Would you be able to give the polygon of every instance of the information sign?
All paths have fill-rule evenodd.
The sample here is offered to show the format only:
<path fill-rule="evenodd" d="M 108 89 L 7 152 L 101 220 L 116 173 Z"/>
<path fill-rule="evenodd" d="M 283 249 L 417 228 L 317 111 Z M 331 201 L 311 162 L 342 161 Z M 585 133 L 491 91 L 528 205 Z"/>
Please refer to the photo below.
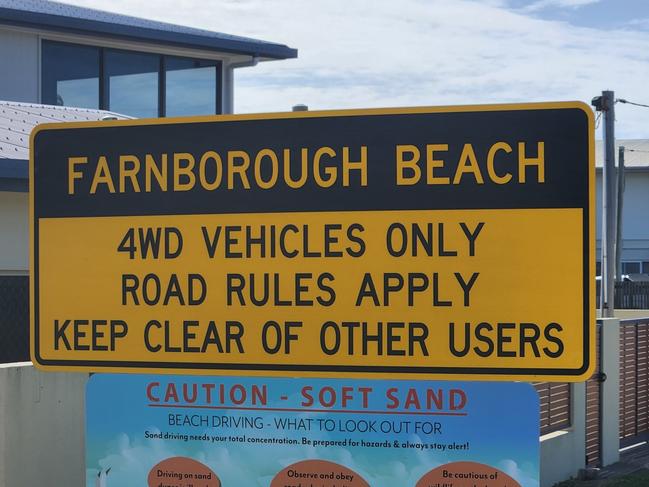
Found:
<path fill-rule="evenodd" d="M 36 365 L 53 369 L 292 375 L 296 373 L 409 377 L 583 380 L 592 370 L 594 290 L 594 176 L 592 111 L 581 103 L 542 104 L 318 112 L 42 125 L 33 132 L 31 166 L 32 278 L 32 357 Z"/>
<path fill-rule="evenodd" d="M 86 469 L 87 486 L 154 487 L 218 487 L 223 486 L 298 487 L 539 487 L 539 397 L 529 383 L 454 382 L 333 379 L 308 379 L 122 375 L 96 374 L 90 378 L 87 389 Z"/>

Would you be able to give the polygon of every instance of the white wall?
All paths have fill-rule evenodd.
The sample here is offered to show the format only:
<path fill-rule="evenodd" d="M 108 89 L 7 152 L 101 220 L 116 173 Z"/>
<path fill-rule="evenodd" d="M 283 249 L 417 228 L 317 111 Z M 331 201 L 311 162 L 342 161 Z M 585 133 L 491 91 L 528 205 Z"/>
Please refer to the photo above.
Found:
<path fill-rule="evenodd" d="M 624 250 L 622 256 L 623 260 L 630 260 L 649 261 L 649 172 L 636 173 L 627 173 L 624 197 L 623 226 Z"/>
<path fill-rule="evenodd" d="M 28 193 L 20 193 L 0 192 L 0 273 L 5 274 L 20 273 L 24 274 L 29 268 L 29 236 L 28 213 Z"/>
<path fill-rule="evenodd" d="M 541 487 L 550 487 L 561 481 L 578 476 L 579 470 L 585 468 L 586 447 L 586 382 L 571 384 L 571 427 L 541 437 Z M 619 461 L 619 353 L 620 325 L 619 318 L 603 319 L 602 339 L 603 349 L 601 368 L 607 379 L 602 383 L 601 410 L 602 422 L 600 432 L 600 448 L 602 464 L 605 467 Z"/>
<path fill-rule="evenodd" d="M 620 431 L 619 415 L 620 397 L 620 324 L 619 318 L 604 318 L 602 322 L 602 340 L 603 346 L 601 358 L 602 372 L 606 375 L 606 379 L 601 385 L 601 412 L 602 422 L 600 434 L 601 438 L 601 452 L 603 467 L 618 462 L 620 457 L 619 453 L 620 443 L 619 439 Z"/>
<path fill-rule="evenodd" d="M 572 412 L 571 427 L 566 430 L 553 433 L 541 437 L 541 453 L 540 457 L 541 473 L 541 487 L 549 487 L 560 481 L 577 476 L 579 470 L 585 468 L 585 459 L 586 455 L 585 444 L 586 432 L 585 383 L 576 383 L 572 385 L 571 402 Z"/>
<path fill-rule="evenodd" d="M 626 186 L 624 194 L 622 235 L 623 239 L 622 261 L 649 261 L 649 172 L 626 172 Z M 599 172 L 596 177 L 596 237 L 597 245 L 596 260 L 601 260 L 601 228 L 602 196 L 602 176 Z"/>
<path fill-rule="evenodd" d="M 0 75 L 0 100 L 39 103 L 39 43 L 38 36 L 34 33 L 28 33 L 7 29 L 0 26 L 0 62 L 2 75 Z"/>
<path fill-rule="evenodd" d="M 39 372 L 29 363 L 0 365 L 0 487 L 24 487 L 45 486 L 82 487 L 85 483 L 85 384 L 89 375 L 78 373 Z"/>

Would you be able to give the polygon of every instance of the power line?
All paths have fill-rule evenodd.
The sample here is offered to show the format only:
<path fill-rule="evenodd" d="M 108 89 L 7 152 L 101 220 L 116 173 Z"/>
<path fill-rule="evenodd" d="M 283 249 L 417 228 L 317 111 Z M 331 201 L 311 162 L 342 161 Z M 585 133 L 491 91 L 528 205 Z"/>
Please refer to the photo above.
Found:
<path fill-rule="evenodd" d="M 626 100 L 626 99 L 619 98 L 619 99 L 614 100 L 617 102 L 628 104 L 641 107 L 649 108 L 649 105 L 640 103 L 638 103 Z"/>

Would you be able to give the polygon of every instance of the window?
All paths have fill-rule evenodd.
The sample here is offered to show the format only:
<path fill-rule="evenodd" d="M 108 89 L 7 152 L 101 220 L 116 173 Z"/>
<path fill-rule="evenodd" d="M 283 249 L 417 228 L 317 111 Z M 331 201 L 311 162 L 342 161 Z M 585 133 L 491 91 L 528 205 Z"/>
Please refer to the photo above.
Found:
<path fill-rule="evenodd" d="M 639 262 L 623 262 L 621 263 L 622 267 L 622 274 L 636 274 L 641 272 L 641 263 Z"/>
<path fill-rule="evenodd" d="M 104 91 L 107 97 L 106 107 L 112 111 L 129 115 L 139 118 L 153 118 L 162 115 L 159 111 L 159 79 L 160 59 L 158 55 L 143 54 L 125 51 L 106 50 L 104 60 Z"/>
<path fill-rule="evenodd" d="M 29 276 L 0 276 L 0 364 L 25 361 L 30 361 L 29 346 Z"/>
<path fill-rule="evenodd" d="M 165 96 L 166 116 L 174 116 L 212 114 L 217 111 L 217 98 L 216 94 L 217 78 L 217 67 L 215 62 L 197 60 L 184 58 L 165 57 L 165 77 L 166 87 Z"/>
<path fill-rule="evenodd" d="M 42 103 L 49 104 L 108 110 L 140 118 L 213 114 L 221 112 L 220 91 L 219 85 L 221 66 L 219 61 L 196 59 L 47 41 L 42 41 Z"/>
<path fill-rule="evenodd" d="M 44 41 L 42 47 L 42 102 L 46 104 L 98 109 L 100 105 L 99 93 L 100 89 L 99 77 L 100 73 L 100 48 Z"/>
<path fill-rule="evenodd" d="M 649 262 L 645 261 L 629 261 L 621 263 L 622 267 L 622 274 L 633 274 L 642 273 L 649 274 Z"/>

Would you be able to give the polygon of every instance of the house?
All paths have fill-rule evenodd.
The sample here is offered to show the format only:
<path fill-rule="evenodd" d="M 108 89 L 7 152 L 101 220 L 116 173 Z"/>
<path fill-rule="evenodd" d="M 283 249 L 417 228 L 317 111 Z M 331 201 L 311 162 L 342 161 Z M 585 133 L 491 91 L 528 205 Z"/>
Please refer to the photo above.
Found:
<path fill-rule="evenodd" d="M 28 282 L 28 142 L 31 129 L 43 122 L 100 120 L 104 118 L 137 118 L 219 114 L 233 112 L 234 70 L 266 61 L 289 59 L 297 56 L 296 50 L 281 44 L 131 17 L 44 0 L 0 0 L 0 64 L 5 67 L 0 79 L 0 219 L 0 363 L 29 360 L 26 337 Z"/>
<path fill-rule="evenodd" d="M 649 139 L 617 139 L 615 148 L 616 162 L 619 155 L 619 148 L 624 147 L 625 182 L 623 197 L 621 260 L 621 274 L 649 274 L 649 220 L 647 210 L 649 206 Z M 597 275 L 601 275 L 601 239 L 602 187 L 602 170 L 604 163 L 603 141 L 596 142 L 596 246 Z"/>
<path fill-rule="evenodd" d="M 0 125 L 0 486 L 25 487 L 36 485 L 85 485 L 84 455 L 84 404 L 86 373 L 40 373 L 29 363 L 28 338 L 29 261 L 28 180 L 29 135 L 36 125 L 46 122 L 220 114 L 233 112 L 234 70 L 266 61 L 289 59 L 297 56 L 296 50 L 281 44 L 120 15 L 43 0 L 0 0 Z"/>
<path fill-rule="evenodd" d="M 235 69 L 265 61 L 296 58 L 297 51 L 284 45 L 253 39 L 126 16 L 44 0 L 0 0 L 0 60 L 3 66 L 11 68 L 0 79 L 0 100 L 107 110 L 139 118 L 149 117 L 229 113 L 233 111 L 233 73 Z"/>

